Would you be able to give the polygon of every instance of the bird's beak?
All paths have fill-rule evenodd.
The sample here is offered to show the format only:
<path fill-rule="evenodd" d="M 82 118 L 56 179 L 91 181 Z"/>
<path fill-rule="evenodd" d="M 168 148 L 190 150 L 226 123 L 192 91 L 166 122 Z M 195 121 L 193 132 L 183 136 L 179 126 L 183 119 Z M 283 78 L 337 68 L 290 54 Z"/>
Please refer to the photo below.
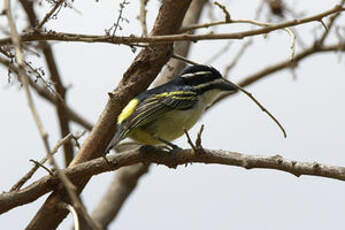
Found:
<path fill-rule="evenodd" d="M 232 91 L 237 91 L 238 89 L 238 87 L 236 86 L 237 85 L 228 80 L 224 78 L 222 78 L 223 82 L 222 80 L 222 88 L 223 90 Z"/>

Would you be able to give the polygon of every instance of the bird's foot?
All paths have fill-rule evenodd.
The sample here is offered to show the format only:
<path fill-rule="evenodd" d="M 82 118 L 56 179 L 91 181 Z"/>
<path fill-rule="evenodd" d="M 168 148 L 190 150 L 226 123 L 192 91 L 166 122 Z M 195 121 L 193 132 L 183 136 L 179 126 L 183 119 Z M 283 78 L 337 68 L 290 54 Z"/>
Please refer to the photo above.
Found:
<path fill-rule="evenodd" d="M 183 149 L 179 147 L 179 146 L 172 143 L 163 139 L 159 138 L 157 139 L 166 145 L 166 146 L 163 147 L 170 147 L 166 149 L 168 150 L 171 160 L 171 164 L 167 165 L 172 168 L 176 168 L 178 164 L 177 158 L 177 154 L 183 150 Z"/>

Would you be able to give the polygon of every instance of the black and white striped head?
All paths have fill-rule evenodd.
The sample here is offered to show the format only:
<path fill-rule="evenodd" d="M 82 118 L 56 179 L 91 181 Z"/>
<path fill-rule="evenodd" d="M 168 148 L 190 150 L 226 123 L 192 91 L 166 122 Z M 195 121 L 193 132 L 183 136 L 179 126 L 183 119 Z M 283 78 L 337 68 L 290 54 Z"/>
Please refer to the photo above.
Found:
<path fill-rule="evenodd" d="M 219 71 L 214 68 L 210 66 L 202 65 L 195 65 L 188 67 L 178 76 L 179 80 L 183 81 L 184 84 L 193 87 L 199 94 L 203 94 L 203 93 L 211 90 L 228 91 L 234 91 L 238 89 L 230 82 L 223 78 Z"/>

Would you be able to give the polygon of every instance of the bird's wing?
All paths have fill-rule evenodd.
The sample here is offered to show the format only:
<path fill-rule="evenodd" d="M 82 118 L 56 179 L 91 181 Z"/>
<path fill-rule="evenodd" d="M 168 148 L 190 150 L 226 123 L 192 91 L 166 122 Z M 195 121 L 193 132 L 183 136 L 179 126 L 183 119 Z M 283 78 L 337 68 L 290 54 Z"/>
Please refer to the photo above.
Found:
<path fill-rule="evenodd" d="M 123 119 L 119 125 L 116 133 L 110 144 L 108 145 L 107 152 L 120 141 L 125 138 L 129 131 L 137 127 L 143 126 L 159 118 L 163 114 L 170 111 L 175 110 L 185 110 L 193 107 L 197 102 L 197 93 L 190 91 L 176 91 L 172 92 L 169 92 L 153 95 L 144 99 L 140 102 L 130 106 L 125 115 L 127 117 Z"/>
<path fill-rule="evenodd" d="M 190 108 L 194 106 L 197 101 L 197 94 L 194 92 L 185 92 L 183 93 L 171 92 L 169 93 L 165 93 L 154 95 L 145 99 L 140 103 L 138 105 L 131 116 L 127 119 L 127 128 L 131 129 L 140 126 L 144 126 L 144 125 L 157 119 L 163 114 L 170 111 L 175 110 L 185 110 Z"/>

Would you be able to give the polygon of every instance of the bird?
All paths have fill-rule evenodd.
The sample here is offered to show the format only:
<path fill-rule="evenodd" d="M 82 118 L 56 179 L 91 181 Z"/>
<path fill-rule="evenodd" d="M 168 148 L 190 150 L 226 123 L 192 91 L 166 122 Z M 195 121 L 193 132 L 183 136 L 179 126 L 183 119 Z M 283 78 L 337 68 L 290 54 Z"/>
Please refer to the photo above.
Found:
<path fill-rule="evenodd" d="M 205 65 L 193 65 L 187 67 L 173 79 L 166 83 L 157 87 L 145 91 L 132 99 L 123 109 L 117 118 L 117 131 L 106 149 L 106 154 L 123 139 L 128 137 L 141 144 L 148 145 L 155 145 L 165 143 L 169 143 L 181 136 L 187 131 L 194 126 L 208 107 L 214 103 L 217 98 L 227 93 L 237 91 L 236 85 L 224 78 L 222 76 L 218 70 L 211 66 Z"/>

